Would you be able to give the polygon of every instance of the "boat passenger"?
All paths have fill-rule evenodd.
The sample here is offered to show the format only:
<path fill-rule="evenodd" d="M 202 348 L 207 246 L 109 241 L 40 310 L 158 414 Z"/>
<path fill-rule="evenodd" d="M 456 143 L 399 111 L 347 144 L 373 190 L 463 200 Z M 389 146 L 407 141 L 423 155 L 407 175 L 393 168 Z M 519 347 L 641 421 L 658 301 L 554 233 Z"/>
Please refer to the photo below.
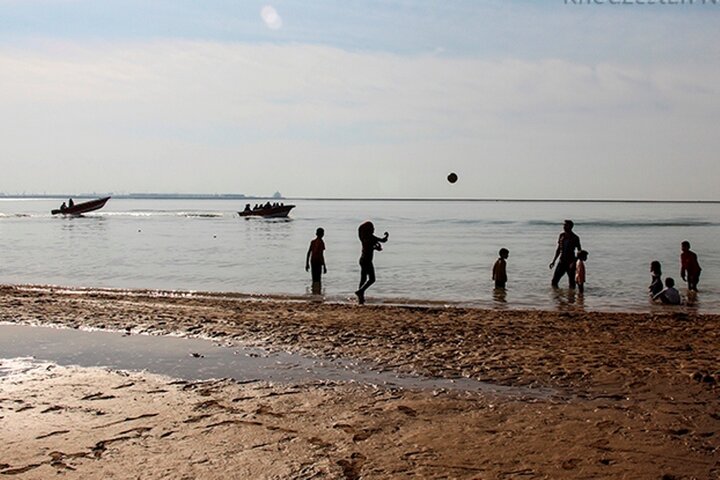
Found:
<path fill-rule="evenodd" d="M 245 205 L 244 211 L 247 212 L 251 211 L 249 202 L 248 204 Z"/>
<path fill-rule="evenodd" d="M 64 201 L 60 207 L 60 211 L 65 211 L 67 208 L 66 204 Z"/>
<path fill-rule="evenodd" d="M 265 208 L 272 208 L 271 203 L 268 201 L 265 205 L 264 209 Z"/>
<path fill-rule="evenodd" d="M 74 202 L 72 198 L 70 198 L 68 202 L 68 208 L 72 208 L 74 206 Z"/>

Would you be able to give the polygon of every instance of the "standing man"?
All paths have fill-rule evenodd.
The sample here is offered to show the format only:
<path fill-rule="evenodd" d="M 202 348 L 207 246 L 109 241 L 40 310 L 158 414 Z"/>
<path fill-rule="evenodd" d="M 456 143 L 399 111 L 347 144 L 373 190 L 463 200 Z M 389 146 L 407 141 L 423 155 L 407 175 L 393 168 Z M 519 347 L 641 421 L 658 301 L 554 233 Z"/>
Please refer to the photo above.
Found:
<path fill-rule="evenodd" d="M 327 270 L 324 257 L 325 244 L 323 240 L 324 234 L 324 229 L 320 226 L 316 231 L 316 238 L 311 241 L 306 257 L 306 263 L 305 267 L 306 271 L 311 271 L 312 281 L 312 294 L 321 294 L 321 277 L 322 273 L 327 274 Z"/>
<path fill-rule="evenodd" d="M 563 232 L 559 235 L 557 248 L 553 259 L 549 266 L 550 269 L 555 268 L 552 280 L 552 287 L 558 288 L 560 279 L 566 274 L 568 275 L 569 288 L 574 289 L 576 285 L 575 276 L 576 260 L 576 252 L 581 250 L 580 238 L 572 231 L 575 223 L 571 220 L 564 220 Z"/>

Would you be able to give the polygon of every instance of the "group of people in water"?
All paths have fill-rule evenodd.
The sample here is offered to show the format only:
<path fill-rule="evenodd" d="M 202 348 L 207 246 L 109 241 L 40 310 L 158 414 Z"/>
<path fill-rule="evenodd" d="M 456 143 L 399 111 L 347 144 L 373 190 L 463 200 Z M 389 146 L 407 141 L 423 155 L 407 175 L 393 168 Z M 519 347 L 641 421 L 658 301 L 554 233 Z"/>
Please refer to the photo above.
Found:
<path fill-rule="evenodd" d="M 574 224 L 573 220 L 564 220 L 563 229 L 559 236 L 554 256 L 548 267 L 554 270 L 551 282 L 552 287 L 557 288 L 562 277 L 567 275 L 569 289 L 577 288 L 579 293 L 583 294 L 586 281 L 586 272 L 585 263 L 588 258 L 588 252 L 582 249 L 579 236 L 573 232 Z M 389 233 L 384 231 L 383 237 L 374 236 L 375 228 L 372 222 L 366 220 L 358 228 L 358 236 L 361 243 L 361 255 L 359 260 L 360 272 L 360 282 L 355 294 L 360 305 L 365 304 L 365 292 L 376 280 L 373 261 L 374 251 L 382 251 L 382 244 L 388 241 Z M 671 305 L 679 305 L 682 301 L 681 295 L 675 287 L 675 280 L 668 276 L 663 283 L 661 265 L 659 261 L 652 261 L 650 266 L 651 283 L 648 288 L 649 294 L 653 301 Z M 316 236 L 310 243 L 306 257 L 305 270 L 311 272 L 313 294 L 320 294 L 322 274 L 327 273 L 324 255 L 325 246 L 324 239 L 324 229 L 320 227 L 316 231 Z M 696 253 L 690 250 L 690 243 L 686 240 L 681 243 L 680 272 L 681 278 L 686 281 L 690 292 L 696 292 L 701 270 Z M 492 278 L 496 290 L 504 290 L 508 281 L 507 270 L 508 248 L 501 248 L 492 269 Z"/>
<path fill-rule="evenodd" d="M 659 301 L 664 304 L 679 305 L 682 301 L 680 294 L 675 287 L 675 280 L 671 277 L 667 277 L 663 284 L 662 277 L 662 269 L 659 261 L 654 261 L 650 263 L 651 283 L 648 288 L 649 294 L 653 300 Z M 702 269 L 699 264 L 696 253 L 690 250 L 690 243 L 684 240 L 681 244 L 681 253 L 680 257 L 681 269 L 680 273 L 682 280 L 687 282 L 689 292 L 697 292 L 697 287 Z"/>
<path fill-rule="evenodd" d="M 382 250 L 382 243 L 388 242 L 389 232 L 384 232 L 383 237 L 374 236 L 375 228 L 373 222 L 365 221 L 358 228 L 358 234 L 361 245 L 361 254 L 359 262 L 360 270 L 360 281 L 359 286 L 355 293 L 359 304 L 365 304 L 365 291 L 375 283 L 376 279 L 373 261 L 374 252 Z M 321 275 L 327 272 L 324 256 L 325 245 L 323 239 L 325 230 L 321 227 L 316 229 L 316 236 L 310 243 L 306 256 L 305 271 L 311 271 L 312 281 L 312 292 L 318 295 L 321 291 Z"/>

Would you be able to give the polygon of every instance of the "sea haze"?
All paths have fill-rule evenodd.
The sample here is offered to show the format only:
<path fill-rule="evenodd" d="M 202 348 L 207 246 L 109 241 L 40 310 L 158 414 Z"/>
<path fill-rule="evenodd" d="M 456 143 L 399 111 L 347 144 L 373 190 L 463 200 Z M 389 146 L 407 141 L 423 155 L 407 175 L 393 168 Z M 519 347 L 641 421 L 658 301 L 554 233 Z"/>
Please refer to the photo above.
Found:
<path fill-rule="evenodd" d="M 304 268 L 306 251 L 317 227 L 325 228 L 327 273 L 323 285 L 325 298 L 335 301 L 352 300 L 359 279 L 357 226 L 368 218 L 376 224 L 376 235 L 388 230 L 391 239 L 376 256 L 377 283 L 367 292 L 369 301 L 408 303 L 436 302 L 502 308 L 576 308 L 637 311 L 664 310 L 648 302 L 649 264 L 653 259 L 662 262 L 664 276 L 674 276 L 684 297 L 687 293 L 679 277 L 680 241 L 687 239 L 698 254 L 703 271 L 694 310 L 720 313 L 720 203 L 686 203 L 510 201 L 296 200 L 290 219 L 241 219 L 236 213 L 244 207 L 243 200 L 209 199 L 111 199 L 104 209 L 82 217 L 68 218 L 49 215 L 60 199 L 0 199 L 0 232 L 5 246 L 0 253 L 0 282 L 14 284 L 48 284 L 89 287 L 148 288 L 309 296 L 310 279 Z M 562 287 L 558 292 L 550 288 L 550 264 L 564 218 L 573 219 L 584 248 L 589 251 L 586 292 L 583 298 Z M 489 273 L 501 246 L 509 249 L 507 293 L 497 296 Z"/>

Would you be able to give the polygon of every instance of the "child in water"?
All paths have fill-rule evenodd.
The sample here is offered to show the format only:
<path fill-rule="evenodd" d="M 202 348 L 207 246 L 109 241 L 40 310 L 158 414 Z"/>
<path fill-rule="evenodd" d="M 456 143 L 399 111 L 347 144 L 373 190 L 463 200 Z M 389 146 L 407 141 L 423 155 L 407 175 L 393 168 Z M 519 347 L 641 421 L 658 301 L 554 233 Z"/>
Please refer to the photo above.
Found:
<path fill-rule="evenodd" d="M 677 289 L 674 288 L 675 283 L 673 278 L 667 276 L 665 283 L 666 288 L 659 293 L 653 298 L 656 300 L 660 300 L 663 304 L 674 305 L 679 305 L 681 302 L 681 297 Z"/>
<path fill-rule="evenodd" d="M 499 251 L 499 257 L 496 261 L 493 267 L 492 274 L 492 279 L 494 280 L 496 289 L 505 289 L 507 278 L 506 265 L 506 261 L 509 256 L 509 250 L 505 248 L 501 248 Z"/>
<path fill-rule="evenodd" d="M 664 289 L 663 284 L 661 276 L 662 274 L 660 261 L 652 261 L 650 265 L 651 283 L 648 288 L 649 294 L 652 299 Z"/>
<path fill-rule="evenodd" d="M 388 232 L 384 232 L 384 236 L 381 238 L 374 236 L 374 226 L 372 222 L 366 221 L 359 226 L 358 231 L 358 235 L 362 245 L 362 250 L 359 262 L 361 269 L 361 278 L 359 288 L 355 293 L 358 298 L 358 304 L 365 304 L 365 292 L 375 281 L 375 274 L 373 262 L 374 250 L 381 251 L 382 249 L 381 243 L 387 242 L 389 236 Z"/>
<path fill-rule="evenodd" d="M 681 244 L 681 278 L 685 281 L 687 281 L 689 291 L 697 291 L 697 285 L 699 281 L 700 274 L 702 270 L 698 262 L 696 254 L 690 250 L 690 243 L 684 240 Z"/>
<path fill-rule="evenodd" d="M 316 231 L 316 238 L 311 241 L 307 252 L 305 269 L 307 271 L 311 270 L 312 282 L 312 292 L 315 294 L 319 294 L 321 290 L 321 274 L 327 274 L 327 270 L 324 258 L 325 245 L 323 240 L 324 234 L 324 229 L 320 227 Z"/>
<path fill-rule="evenodd" d="M 586 275 L 585 262 L 588 257 L 588 252 L 582 249 L 578 254 L 575 269 L 575 280 L 580 294 L 584 293 L 584 284 L 586 281 Z"/>

